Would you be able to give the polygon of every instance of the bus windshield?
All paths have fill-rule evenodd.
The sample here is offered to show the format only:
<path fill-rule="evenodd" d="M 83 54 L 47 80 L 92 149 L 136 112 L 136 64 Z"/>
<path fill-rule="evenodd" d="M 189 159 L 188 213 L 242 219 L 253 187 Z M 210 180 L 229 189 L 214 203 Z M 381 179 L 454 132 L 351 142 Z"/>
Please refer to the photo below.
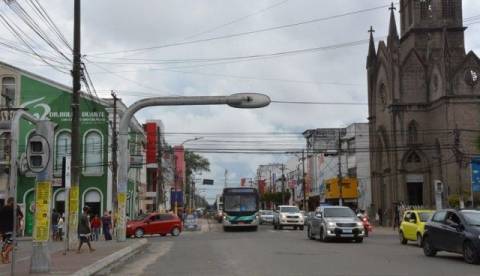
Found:
<path fill-rule="evenodd" d="M 228 212 L 252 212 L 257 210 L 257 206 L 256 195 L 254 194 L 246 194 L 236 195 L 234 194 L 230 195 L 226 194 L 228 195 L 224 195 L 224 210 Z"/>

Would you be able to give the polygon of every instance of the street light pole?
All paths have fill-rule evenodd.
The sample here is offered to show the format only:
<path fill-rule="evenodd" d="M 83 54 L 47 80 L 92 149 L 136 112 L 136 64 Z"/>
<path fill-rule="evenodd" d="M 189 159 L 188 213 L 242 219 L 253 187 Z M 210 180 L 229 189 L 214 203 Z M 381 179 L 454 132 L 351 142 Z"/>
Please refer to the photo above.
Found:
<path fill-rule="evenodd" d="M 157 97 L 139 100 L 129 107 L 125 111 L 120 122 L 119 131 L 119 159 L 120 161 L 118 169 L 118 196 L 118 209 L 117 214 L 119 215 L 117 225 L 117 241 L 126 241 L 126 198 L 128 178 L 129 160 L 128 141 L 128 135 L 129 123 L 136 112 L 146 107 L 159 106 L 178 106 L 201 105 L 228 105 L 237 108 L 260 108 L 269 105 L 271 101 L 269 97 L 263 94 L 247 93 L 241 93 L 228 96 L 207 96 L 185 97 Z"/>

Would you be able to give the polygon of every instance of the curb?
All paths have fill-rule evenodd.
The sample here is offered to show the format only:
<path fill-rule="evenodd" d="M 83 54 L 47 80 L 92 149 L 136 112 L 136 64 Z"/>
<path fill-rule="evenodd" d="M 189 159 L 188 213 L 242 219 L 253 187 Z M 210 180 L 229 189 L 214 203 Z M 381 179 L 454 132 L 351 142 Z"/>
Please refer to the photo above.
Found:
<path fill-rule="evenodd" d="M 125 261 L 135 255 L 143 251 L 147 246 L 148 248 L 148 243 L 146 239 L 142 239 L 137 242 L 110 255 L 105 257 L 94 263 L 72 274 L 74 276 L 104 275 L 109 275 L 110 271 L 120 265 Z"/>

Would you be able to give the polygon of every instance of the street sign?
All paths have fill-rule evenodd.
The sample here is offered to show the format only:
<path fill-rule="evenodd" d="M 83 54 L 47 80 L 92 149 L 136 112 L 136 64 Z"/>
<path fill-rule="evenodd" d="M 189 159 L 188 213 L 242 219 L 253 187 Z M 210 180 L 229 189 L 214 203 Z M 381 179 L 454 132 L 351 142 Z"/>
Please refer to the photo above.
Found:
<path fill-rule="evenodd" d="M 65 188 L 70 188 L 71 186 L 71 158 L 70 156 L 66 156 L 65 159 Z"/>
<path fill-rule="evenodd" d="M 480 192 L 480 158 L 473 158 L 471 162 L 471 178 L 472 192 Z"/>
<path fill-rule="evenodd" d="M 203 185 L 214 185 L 214 180 L 212 179 L 203 179 Z"/>

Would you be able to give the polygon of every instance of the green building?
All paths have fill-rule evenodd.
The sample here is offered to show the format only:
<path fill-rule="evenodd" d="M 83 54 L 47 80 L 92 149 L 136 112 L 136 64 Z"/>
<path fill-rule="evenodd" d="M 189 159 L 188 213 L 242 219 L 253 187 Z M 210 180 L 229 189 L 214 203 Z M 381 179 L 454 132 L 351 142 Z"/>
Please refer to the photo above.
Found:
<path fill-rule="evenodd" d="M 61 213 L 65 212 L 65 195 L 61 180 L 62 158 L 70 154 L 71 132 L 71 88 L 25 71 L 0 62 L 0 80 L 2 84 L 2 94 L 9 97 L 3 97 L 0 106 L 7 107 L 23 107 L 39 119 L 48 119 L 57 124 L 55 131 L 54 152 L 54 173 L 52 207 Z M 85 206 L 89 206 L 92 213 L 101 215 L 104 211 L 112 209 L 112 186 L 111 147 L 113 124 L 113 101 L 95 97 L 88 94 L 82 93 L 80 105 L 81 114 L 80 121 L 82 168 L 79 194 L 80 210 Z M 27 141 L 35 126 L 26 121 L 20 121 L 20 135 L 18 143 L 19 169 L 17 188 L 17 200 L 25 215 L 24 228 L 24 235 L 31 235 L 34 223 L 33 218 L 35 192 L 34 188 L 35 176 L 24 164 Z M 142 127 L 136 120 L 132 120 L 130 132 L 130 152 L 133 153 L 132 168 L 129 172 L 128 212 L 132 214 L 137 213 L 140 198 L 138 191 L 145 181 L 146 171 L 143 160 L 145 137 Z M 5 200 L 8 194 L 9 153 L 8 132 L 3 130 L 2 136 L 2 159 L 0 165 L 4 169 L 0 171 L 0 199 Z M 11 112 L 2 111 L 0 120 L 9 120 L 12 116 Z M 118 111 L 117 122 L 126 106 L 120 102 Z"/>

